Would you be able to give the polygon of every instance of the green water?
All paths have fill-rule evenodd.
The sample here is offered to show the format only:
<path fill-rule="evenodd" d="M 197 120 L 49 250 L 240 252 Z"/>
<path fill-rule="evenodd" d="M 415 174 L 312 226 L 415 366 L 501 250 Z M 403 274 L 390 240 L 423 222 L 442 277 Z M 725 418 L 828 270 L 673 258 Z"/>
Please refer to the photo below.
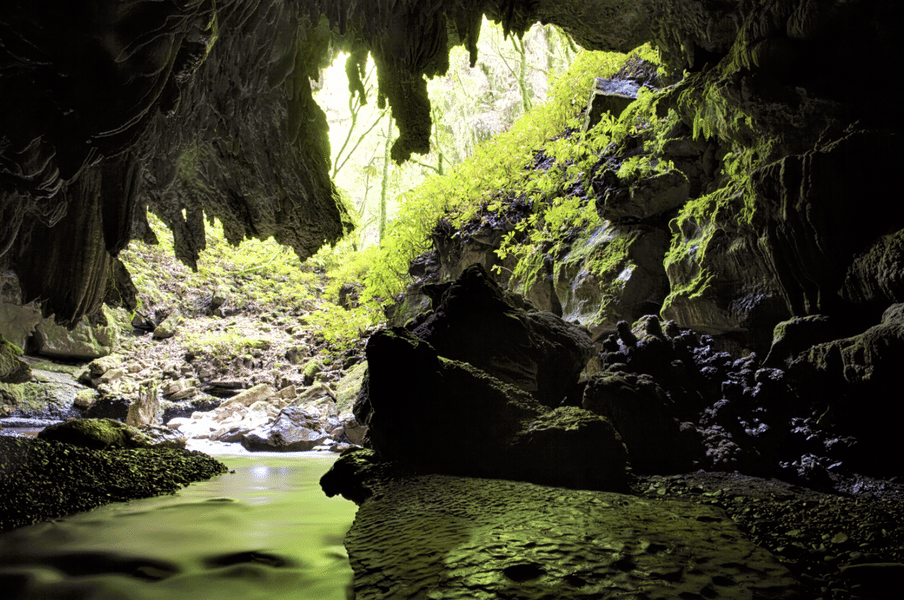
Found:
<path fill-rule="evenodd" d="M 190 486 L 173 495 L 115 504 L 62 519 L 0 534 L 0 597 L 9 600 L 88 600 L 201 600 L 345 599 L 352 575 L 341 539 L 353 521 L 356 506 L 346 500 L 325 497 L 317 482 L 336 457 L 314 453 L 287 455 L 218 456 L 234 472 Z"/>

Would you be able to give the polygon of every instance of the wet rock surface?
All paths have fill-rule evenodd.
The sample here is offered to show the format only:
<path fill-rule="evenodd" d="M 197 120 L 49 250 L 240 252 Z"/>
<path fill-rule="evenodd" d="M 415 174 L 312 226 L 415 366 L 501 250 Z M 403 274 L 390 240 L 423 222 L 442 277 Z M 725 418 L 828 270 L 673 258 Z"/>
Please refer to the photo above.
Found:
<path fill-rule="evenodd" d="M 839 600 L 860 599 L 892 600 L 900 596 L 899 577 L 904 563 L 904 484 L 859 478 L 841 494 L 820 492 L 778 480 L 752 477 L 735 473 L 701 472 L 669 476 L 639 476 L 632 483 L 632 491 L 644 498 L 667 501 L 688 501 L 718 507 L 735 523 L 748 539 L 772 553 L 801 582 L 801 597 Z"/>
<path fill-rule="evenodd" d="M 612 493 L 568 490 L 518 482 L 433 475 L 405 475 L 374 483 L 373 496 L 363 501 L 345 541 L 355 576 L 355 598 L 511 598 L 515 599 L 632 597 L 659 598 L 799 598 L 797 582 L 775 557 L 749 541 L 721 510 L 699 503 L 653 500 Z"/>

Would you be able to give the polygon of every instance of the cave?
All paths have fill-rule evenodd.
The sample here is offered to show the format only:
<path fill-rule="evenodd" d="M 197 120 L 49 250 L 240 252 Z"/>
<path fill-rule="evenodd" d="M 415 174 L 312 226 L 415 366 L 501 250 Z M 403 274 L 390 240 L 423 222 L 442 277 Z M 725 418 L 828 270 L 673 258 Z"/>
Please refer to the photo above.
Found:
<path fill-rule="evenodd" d="M 448 71 L 450 47 L 465 46 L 474 65 L 484 15 L 517 37 L 537 22 L 557 25 L 584 49 L 628 53 L 647 42 L 657 49 L 663 66 L 659 107 L 673 113 L 683 141 L 656 150 L 680 167 L 627 192 L 602 175 L 592 183 L 598 213 L 655 249 L 650 268 L 659 279 L 595 329 L 573 354 L 611 376 L 543 396 L 528 386 L 510 394 L 499 420 L 536 418 L 532 436 L 560 444 L 542 413 L 565 395 L 572 401 L 553 410 L 575 428 L 601 428 L 577 412 L 590 407 L 626 428 L 619 433 L 632 452 L 629 419 L 615 400 L 587 400 L 629 389 L 638 402 L 682 401 L 695 408 L 647 411 L 630 458 L 636 471 L 653 477 L 631 485 L 642 496 L 699 496 L 715 503 L 739 482 L 669 478 L 701 467 L 759 477 L 785 476 L 810 491 L 786 492 L 809 509 L 820 506 L 843 521 L 845 509 L 820 495 L 847 470 L 847 496 L 888 488 L 884 502 L 901 503 L 902 465 L 898 426 L 904 416 L 896 374 L 904 354 L 904 204 L 894 200 L 898 123 L 894 93 L 882 84 L 893 73 L 903 5 L 888 0 L 242 0 L 52 2 L 12 0 L 0 12 L 0 266 L 3 304 L 27 305 L 64 327 L 105 322 L 103 305 L 136 309 L 136 290 L 120 256 L 131 240 L 154 241 L 149 212 L 172 232 L 176 257 L 192 269 L 205 248 L 205 229 L 219 220 L 229 243 L 272 238 L 305 260 L 355 227 L 330 173 L 329 127 L 310 85 L 341 51 L 349 54 L 349 92 L 363 94 L 360 66 L 372 55 L 378 74 L 377 104 L 389 106 L 400 130 L 390 152 L 397 163 L 430 151 L 431 107 L 425 80 Z M 630 485 L 561 468 L 512 426 L 512 450 L 488 443 L 485 452 L 504 456 L 498 466 L 447 464 L 416 443 L 394 446 L 393 438 L 415 425 L 403 415 L 400 422 L 371 426 L 377 458 L 390 462 L 417 456 L 394 475 L 373 456 L 350 453 L 325 486 L 369 508 L 348 543 L 367 556 L 385 518 L 407 523 L 410 544 L 452 544 L 466 569 L 479 570 L 452 531 L 427 541 L 411 523 L 416 508 L 444 513 L 431 499 L 445 489 L 493 501 L 461 482 L 462 476 L 487 477 L 498 496 L 518 496 L 506 479 L 623 494 Z M 849 534 L 825 534 L 818 558 L 836 564 L 843 545 L 848 570 L 809 571 L 806 546 L 791 540 L 769 548 L 800 567 L 792 576 L 762 567 L 779 585 L 755 589 L 763 597 L 894 598 L 883 581 L 899 579 L 904 561 L 901 524 L 883 522 L 874 535 L 890 541 L 885 555 L 848 548 Z M 444 337 L 442 317 L 416 317 L 406 330 L 401 308 L 392 333 L 372 338 L 367 357 L 387 370 L 369 375 L 371 398 L 359 421 L 379 413 L 377 386 L 393 386 L 395 352 L 418 367 L 421 385 L 478 379 Z M 530 312 L 487 274 L 449 259 L 408 294 L 452 315 L 450 287 L 481 280 L 478 296 L 533 332 L 563 330 Z M 487 588 L 538 597 L 554 575 L 565 582 L 561 597 L 593 597 L 596 575 L 544 565 L 527 546 L 519 561 L 497 561 L 498 580 Z M 746 576 L 727 567 L 723 574 L 692 589 L 683 572 L 645 571 L 666 589 L 684 576 L 682 597 L 723 597 Z M 392 597 L 392 576 L 358 562 L 359 597 Z M 473 521 L 484 553 L 494 543 L 530 544 L 528 539 L 495 540 L 488 514 L 465 505 L 454 518 Z M 520 291 L 542 309 L 580 322 L 553 287 Z M 632 557 L 670 552 L 654 540 L 633 554 L 627 550 L 611 562 L 615 578 L 639 571 Z M 709 462 L 695 464 L 692 450 L 643 454 L 653 435 L 673 448 L 706 445 Z M 434 246 L 447 257 L 467 255 L 449 233 L 438 227 Z M 740 449 L 720 425 L 729 413 L 754 442 Z M 411 484 L 412 509 L 399 509 L 409 468 L 429 474 Z M 521 370 L 509 367 L 498 378 L 518 388 Z M 545 502 L 528 493 L 511 515 Z M 690 421 L 708 425 L 702 441 L 687 433 Z M 398 577 L 405 579 L 403 551 L 392 556 Z M 545 361 L 519 341 L 525 362 Z M 859 503 L 845 524 L 853 530 L 862 516 Z M 590 496 L 573 496 L 574 505 L 596 506 Z M 475 444 L 495 435 L 491 427 L 474 435 Z M 740 523 L 757 508 L 742 501 Z M 689 518 L 705 524 L 712 515 L 694 512 Z M 722 400 L 705 405 L 699 394 Z"/>

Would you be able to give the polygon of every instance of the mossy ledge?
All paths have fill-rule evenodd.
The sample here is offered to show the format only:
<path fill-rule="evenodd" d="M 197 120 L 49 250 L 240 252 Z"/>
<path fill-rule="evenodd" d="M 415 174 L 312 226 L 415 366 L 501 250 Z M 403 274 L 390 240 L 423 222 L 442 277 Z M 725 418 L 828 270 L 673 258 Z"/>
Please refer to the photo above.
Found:
<path fill-rule="evenodd" d="M 224 464 L 200 452 L 162 448 L 94 450 L 66 444 L 26 438 L 0 437 L 0 524 L 0 532 L 92 509 L 110 503 L 173 493 L 190 483 L 205 480 L 228 471 Z"/>

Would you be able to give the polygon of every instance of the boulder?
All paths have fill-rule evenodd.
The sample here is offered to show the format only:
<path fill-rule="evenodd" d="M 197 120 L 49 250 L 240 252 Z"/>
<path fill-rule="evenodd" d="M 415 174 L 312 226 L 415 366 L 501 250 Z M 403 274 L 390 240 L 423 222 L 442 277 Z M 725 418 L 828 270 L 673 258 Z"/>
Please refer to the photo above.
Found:
<path fill-rule="evenodd" d="M 605 371 L 588 381 L 583 395 L 582 406 L 593 413 L 608 418 L 627 446 L 629 460 L 634 470 L 645 473 L 672 473 L 683 472 L 690 468 L 694 458 L 702 453 L 702 448 L 688 448 L 689 440 L 681 434 L 679 424 L 669 411 L 670 402 L 665 392 L 649 375 Z"/>
<path fill-rule="evenodd" d="M 193 378 L 184 378 L 173 381 L 167 382 L 163 387 L 162 391 L 163 395 L 166 399 L 174 402 L 188 399 L 194 397 L 199 391 L 198 389 L 199 381 Z"/>
<path fill-rule="evenodd" d="M 112 324 L 105 326 L 93 326 L 84 318 L 71 330 L 56 324 L 52 319 L 45 319 L 37 325 L 33 337 L 38 354 L 52 358 L 72 361 L 91 360 L 111 354 L 118 343 L 118 331 L 116 326 Z"/>
<path fill-rule="evenodd" d="M 337 385 L 336 392 L 336 400 L 337 406 L 340 411 L 351 407 L 359 393 L 361 389 L 367 369 L 367 364 L 365 360 L 349 369 Z"/>
<path fill-rule="evenodd" d="M 145 425 L 138 428 L 140 432 L 148 438 L 151 447 L 160 448 L 185 449 L 186 444 L 186 438 L 181 432 L 159 425 Z"/>
<path fill-rule="evenodd" d="M 640 178 L 627 186 L 623 184 L 610 187 L 595 188 L 599 195 L 597 201 L 597 210 L 603 218 L 615 222 L 627 222 L 644 220 L 660 216 L 683 206 L 688 199 L 690 184 L 687 177 L 679 170 L 671 170 L 664 173 L 654 173 Z"/>
<path fill-rule="evenodd" d="M 491 277 L 481 264 L 473 264 L 464 270 L 461 275 L 443 294 L 439 306 L 413 330 L 414 335 L 432 345 L 439 355 L 453 360 L 464 361 L 502 381 L 527 392 L 542 403 L 557 407 L 572 389 L 592 353 L 592 341 L 586 328 L 566 322 L 551 313 L 523 310 L 513 301 Z"/>
<path fill-rule="evenodd" d="M 882 307 L 892 303 L 904 302 L 904 275 L 900 266 L 904 263 L 904 229 L 893 234 L 880 237 L 866 250 L 856 256 L 846 272 L 843 285 L 839 293 L 843 299 L 852 303 L 872 307 Z"/>
<path fill-rule="evenodd" d="M 97 392 L 89 387 L 78 392 L 72 404 L 77 408 L 83 410 L 87 410 L 94 402 L 97 396 Z"/>
<path fill-rule="evenodd" d="M 618 79 L 597 78 L 587 105 L 584 129 L 589 130 L 599 123 L 603 114 L 608 113 L 613 117 L 617 119 L 626 108 L 636 100 L 641 85 L 634 81 Z"/>
<path fill-rule="evenodd" d="M 94 401 L 87 409 L 84 416 L 93 419 L 112 419 L 125 422 L 129 411 L 130 401 L 126 398 L 118 396 L 102 396 Z"/>
<path fill-rule="evenodd" d="M 259 384 L 243 391 L 233 397 L 223 401 L 217 409 L 220 413 L 250 406 L 258 401 L 269 399 L 275 395 L 274 391 L 268 384 Z"/>
<path fill-rule="evenodd" d="M 139 387 L 137 398 L 133 399 L 129 406 L 125 423 L 129 425 L 136 427 L 146 426 L 155 424 L 159 419 L 160 409 L 160 405 L 157 393 L 157 383 L 153 380 L 145 380 Z"/>
<path fill-rule="evenodd" d="M 128 448 L 146 448 L 151 446 L 151 439 L 136 428 L 112 419 L 76 419 L 49 426 L 38 434 L 38 438 L 47 441 L 53 441 L 70 444 L 91 449 L 100 450 Z"/>
<path fill-rule="evenodd" d="M 183 316 L 177 311 L 175 311 L 168 316 L 154 329 L 153 336 L 154 339 L 167 339 L 174 336 L 177 332 L 183 321 Z"/>
<path fill-rule="evenodd" d="M 450 360 L 440 356 L 432 346 L 402 328 L 379 331 L 369 339 L 366 350 L 369 374 L 354 409 L 356 420 L 367 427 L 369 442 L 382 460 L 399 462 L 417 470 L 478 477 L 517 479 L 545 484 L 596 489 L 623 490 L 625 483 L 625 451 L 615 431 L 607 421 L 580 408 L 561 408 L 551 412 L 524 390 L 504 382 L 466 362 Z"/>
<path fill-rule="evenodd" d="M 27 343 L 33 334 L 36 326 L 42 321 L 40 309 L 30 305 L 23 305 L 11 303 L 0 303 L 0 335 L 21 348 L 25 348 Z"/>
<path fill-rule="evenodd" d="M 582 489 L 605 489 L 609 491 L 627 491 L 626 462 L 627 455 L 621 438 L 609 420 L 577 407 L 564 406 L 543 414 L 531 422 L 511 440 L 508 451 L 513 457 L 515 466 L 522 470 L 507 478 L 525 481 L 541 482 L 545 485 Z"/>
<path fill-rule="evenodd" d="M 122 365 L 122 357 L 115 354 L 108 355 L 98 358 L 90 362 L 88 367 L 91 378 L 98 378 L 102 376 L 106 373 L 114 369 L 120 368 Z"/>
<path fill-rule="evenodd" d="M 0 336 L 0 383 L 23 383 L 31 379 L 31 369 L 28 364 L 19 359 L 22 353 L 20 348 Z"/>
<path fill-rule="evenodd" d="M 275 421 L 267 425 L 258 428 L 242 436 L 241 443 L 245 448 L 251 451 L 282 451 L 289 452 L 310 450 L 329 439 L 329 435 L 323 428 L 319 416 L 307 411 L 300 407 L 288 407 L 280 411 Z"/>
<path fill-rule="evenodd" d="M 176 418 L 190 417 L 194 412 L 205 412 L 212 411 L 221 405 L 222 400 L 211 396 L 199 396 L 190 400 L 175 402 L 163 402 L 163 414 L 161 418 L 164 423 Z"/>
<path fill-rule="evenodd" d="M 893 475 L 904 475 L 904 467 L 900 460 L 900 425 L 904 418 L 904 403 L 900 402 L 901 366 L 904 362 L 904 304 L 894 304 L 885 311 L 880 323 L 857 335 L 816 345 L 792 360 L 788 371 L 801 393 L 808 397 L 818 413 L 822 413 L 818 421 L 820 428 L 841 436 L 852 436 L 860 440 L 857 467 L 872 474 Z"/>
<path fill-rule="evenodd" d="M 824 315 L 808 315 L 810 316 L 797 317 L 778 323 L 773 330 L 773 339 L 769 352 L 764 361 L 764 365 L 772 367 L 784 367 L 786 361 L 798 355 L 813 346 L 836 338 L 837 328 L 830 318 Z"/>

